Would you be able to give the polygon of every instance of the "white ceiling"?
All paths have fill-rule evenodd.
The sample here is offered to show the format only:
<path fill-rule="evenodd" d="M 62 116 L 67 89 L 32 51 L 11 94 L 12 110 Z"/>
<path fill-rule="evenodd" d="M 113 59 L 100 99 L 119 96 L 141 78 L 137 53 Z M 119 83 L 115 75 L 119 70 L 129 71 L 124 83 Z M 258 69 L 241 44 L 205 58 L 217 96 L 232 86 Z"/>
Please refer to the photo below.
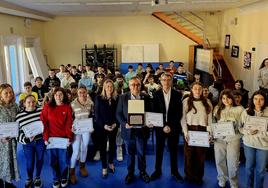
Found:
<path fill-rule="evenodd" d="M 75 16 L 98 15 L 127 15 L 150 14 L 153 12 L 160 11 L 216 11 L 231 8 L 243 6 L 257 2 L 262 0 L 160 0 L 160 5 L 152 5 L 152 0 L 5 0 L 1 2 L 3 2 L 22 7 L 54 16 Z"/>

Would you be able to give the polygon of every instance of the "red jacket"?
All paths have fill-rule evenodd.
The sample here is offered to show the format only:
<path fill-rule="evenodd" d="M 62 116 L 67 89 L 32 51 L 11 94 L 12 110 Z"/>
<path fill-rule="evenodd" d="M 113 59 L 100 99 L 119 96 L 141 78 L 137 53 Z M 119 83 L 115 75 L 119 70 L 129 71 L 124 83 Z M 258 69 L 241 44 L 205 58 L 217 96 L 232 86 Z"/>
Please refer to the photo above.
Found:
<path fill-rule="evenodd" d="M 40 118 L 42 121 L 44 125 L 44 131 L 43 135 L 44 141 L 48 141 L 49 137 L 58 137 L 67 138 L 71 141 L 73 137 L 72 128 L 73 121 L 72 118 L 72 109 L 70 105 L 66 104 L 61 105 L 59 106 L 51 107 L 47 104 L 46 104 L 43 109 L 41 113 Z"/>

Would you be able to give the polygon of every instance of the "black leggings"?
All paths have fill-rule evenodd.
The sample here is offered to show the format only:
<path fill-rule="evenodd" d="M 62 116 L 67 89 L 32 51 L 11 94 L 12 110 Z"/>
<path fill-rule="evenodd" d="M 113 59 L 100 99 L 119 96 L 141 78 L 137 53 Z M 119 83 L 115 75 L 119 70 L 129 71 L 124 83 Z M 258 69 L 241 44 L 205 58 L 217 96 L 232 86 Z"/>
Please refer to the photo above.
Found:
<path fill-rule="evenodd" d="M 99 134 L 100 141 L 99 139 L 100 147 L 100 155 L 102 163 L 102 167 L 103 169 L 107 168 L 107 155 L 106 151 L 107 145 L 107 141 L 109 141 L 108 161 L 110 163 L 108 164 L 113 164 L 114 157 L 115 155 L 116 145 L 116 141 L 117 129 L 114 130 L 110 132 L 105 130 L 105 131 Z"/>

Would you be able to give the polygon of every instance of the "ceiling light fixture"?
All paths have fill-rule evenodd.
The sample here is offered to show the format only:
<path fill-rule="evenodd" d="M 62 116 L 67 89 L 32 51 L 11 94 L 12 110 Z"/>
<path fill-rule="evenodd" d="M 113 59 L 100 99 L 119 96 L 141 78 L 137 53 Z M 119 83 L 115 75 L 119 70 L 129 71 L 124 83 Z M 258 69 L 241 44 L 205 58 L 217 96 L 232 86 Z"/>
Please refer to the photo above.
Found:
<path fill-rule="evenodd" d="M 134 3 L 132 2 L 93 2 L 91 3 L 85 3 L 85 4 L 90 6 L 91 5 L 99 6 L 99 5 L 101 6 L 105 6 L 109 5 L 107 6 L 112 5 L 131 5 Z"/>
<path fill-rule="evenodd" d="M 239 1 L 237 0 L 192 0 L 192 3 L 195 4 L 210 3 L 235 3 Z"/>
<path fill-rule="evenodd" d="M 55 6 L 78 6 L 82 4 L 78 2 L 41 2 L 43 3 L 40 2 L 38 3 L 33 3 L 36 5 L 44 5 L 48 6 L 46 5 L 50 6 L 48 5 Z"/>
<path fill-rule="evenodd" d="M 175 4 L 183 4 L 186 2 L 184 1 L 170 0 L 152 0 L 151 3 L 152 6 L 162 5 Z M 141 2 L 138 4 L 151 4 L 148 2 Z"/>

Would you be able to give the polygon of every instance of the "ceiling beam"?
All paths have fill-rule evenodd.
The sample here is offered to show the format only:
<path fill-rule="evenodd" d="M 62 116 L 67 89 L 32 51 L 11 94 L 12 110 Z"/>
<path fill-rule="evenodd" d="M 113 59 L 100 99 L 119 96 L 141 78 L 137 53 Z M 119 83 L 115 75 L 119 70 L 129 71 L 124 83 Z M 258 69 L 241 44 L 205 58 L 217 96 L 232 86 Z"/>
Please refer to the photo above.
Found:
<path fill-rule="evenodd" d="M 53 20 L 53 16 L 48 14 L 37 11 L 31 9 L 25 8 L 20 6 L 5 2 L 0 2 L 0 13 L 6 14 L 14 16 L 22 17 L 27 18 L 29 18 L 41 21 L 49 21 Z"/>

